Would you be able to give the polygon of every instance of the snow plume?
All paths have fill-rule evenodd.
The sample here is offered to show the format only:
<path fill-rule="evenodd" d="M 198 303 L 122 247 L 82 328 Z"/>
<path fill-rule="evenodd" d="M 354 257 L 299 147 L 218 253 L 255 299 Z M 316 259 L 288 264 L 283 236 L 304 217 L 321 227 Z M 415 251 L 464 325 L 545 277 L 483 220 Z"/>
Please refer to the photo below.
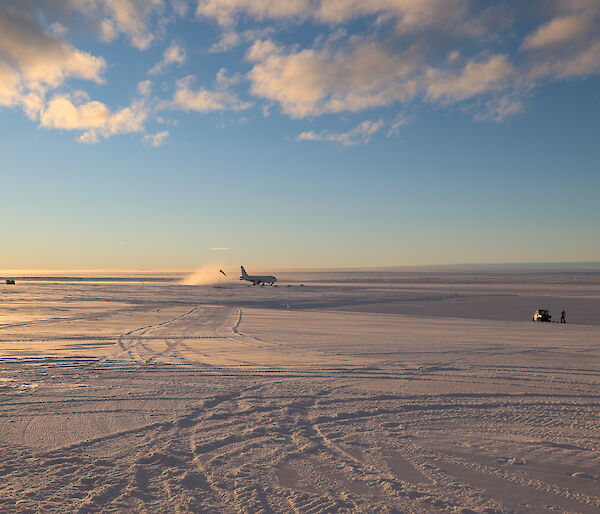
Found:
<path fill-rule="evenodd" d="M 225 277 L 220 274 L 220 269 L 223 269 L 223 265 L 218 263 L 209 263 L 203 265 L 182 279 L 180 283 L 182 285 L 216 285 L 219 281 L 219 275 L 221 275 L 221 282 L 225 282 L 230 276 Z"/>

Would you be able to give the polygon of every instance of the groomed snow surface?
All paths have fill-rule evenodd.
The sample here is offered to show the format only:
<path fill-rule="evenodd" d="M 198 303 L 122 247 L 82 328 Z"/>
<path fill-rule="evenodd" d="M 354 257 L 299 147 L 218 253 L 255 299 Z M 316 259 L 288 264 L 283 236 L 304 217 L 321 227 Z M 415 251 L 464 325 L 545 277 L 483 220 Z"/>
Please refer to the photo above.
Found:
<path fill-rule="evenodd" d="M 600 512 L 600 272 L 573 271 L 513 272 L 476 271 L 281 274 L 279 287 L 255 287 L 224 280 L 222 288 L 177 285 L 175 281 L 139 277 L 128 280 L 17 279 L 16 286 L 0 285 L 0 512 L 575 512 Z M 535 308 L 549 308 L 556 320 L 564 307 L 568 324 L 530 322 Z"/>

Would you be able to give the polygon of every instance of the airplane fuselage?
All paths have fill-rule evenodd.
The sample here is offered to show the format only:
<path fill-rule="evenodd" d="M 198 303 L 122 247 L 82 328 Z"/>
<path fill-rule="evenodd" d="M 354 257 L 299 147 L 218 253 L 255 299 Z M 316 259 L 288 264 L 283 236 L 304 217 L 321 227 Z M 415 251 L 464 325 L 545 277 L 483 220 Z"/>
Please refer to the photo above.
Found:
<path fill-rule="evenodd" d="M 267 284 L 272 285 L 277 282 L 277 278 L 273 276 L 248 275 L 243 267 L 241 267 L 242 274 L 239 279 L 250 282 L 254 285 L 263 285 Z"/>

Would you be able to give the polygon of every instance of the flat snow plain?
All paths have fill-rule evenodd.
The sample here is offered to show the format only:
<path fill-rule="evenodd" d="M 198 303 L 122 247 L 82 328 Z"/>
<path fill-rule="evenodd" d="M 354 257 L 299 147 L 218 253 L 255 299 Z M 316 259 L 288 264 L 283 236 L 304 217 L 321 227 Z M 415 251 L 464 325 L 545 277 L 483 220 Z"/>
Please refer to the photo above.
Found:
<path fill-rule="evenodd" d="M 17 286 L 0 285 L 0 512 L 600 512 L 600 271 L 467 271 L 447 272 L 282 273 L 279 287 L 253 287 L 225 280 L 222 288 L 177 285 L 170 276 L 75 280 L 66 278 L 17 279 Z M 556 318 L 564 307 L 569 324 L 534 324 L 529 320 L 537 307 L 550 309 Z"/>

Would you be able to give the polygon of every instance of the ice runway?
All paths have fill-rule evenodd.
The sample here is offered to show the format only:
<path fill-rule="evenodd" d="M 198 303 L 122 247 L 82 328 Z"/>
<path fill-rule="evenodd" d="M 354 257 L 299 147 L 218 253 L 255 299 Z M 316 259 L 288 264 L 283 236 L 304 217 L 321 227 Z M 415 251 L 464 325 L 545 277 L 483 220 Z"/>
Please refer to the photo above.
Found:
<path fill-rule="evenodd" d="M 597 316 L 588 323 L 534 324 L 512 312 L 494 320 L 492 302 L 501 310 L 507 294 L 533 311 L 542 299 L 595 312 L 600 305 L 598 278 L 580 283 L 562 275 L 552 276 L 534 288 L 498 278 L 481 280 L 451 274 L 412 282 L 405 278 L 341 282 L 335 274 L 327 282 L 302 275 L 303 287 L 254 288 L 232 284 L 222 289 L 147 282 L 19 282 L 16 288 L 0 288 L 0 511 L 330 512 L 597 512 L 600 508 L 600 328 Z"/>

